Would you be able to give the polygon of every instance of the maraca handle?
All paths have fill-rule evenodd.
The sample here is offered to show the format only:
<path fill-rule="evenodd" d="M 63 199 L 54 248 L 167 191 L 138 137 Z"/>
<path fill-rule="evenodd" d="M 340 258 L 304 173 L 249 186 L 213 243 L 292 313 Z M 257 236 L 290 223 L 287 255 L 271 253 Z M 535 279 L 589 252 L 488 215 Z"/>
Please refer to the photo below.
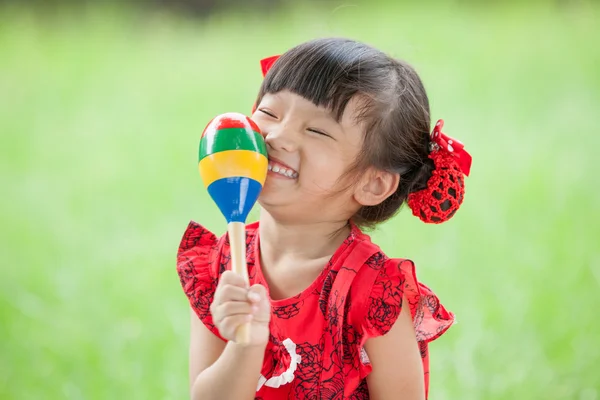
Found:
<path fill-rule="evenodd" d="M 243 222 L 230 222 L 228 225 L 228 230 L 230 245 L 232 271 L 242 277 L 246 283 L 249 287 L 249 279 L 246 261 L 246 248 L 245 225 Z M 236 342 L 244 344 L 249 343 L 250 339 L 250 323 L 246 323 L 241 325 L 236 332 Z"/>

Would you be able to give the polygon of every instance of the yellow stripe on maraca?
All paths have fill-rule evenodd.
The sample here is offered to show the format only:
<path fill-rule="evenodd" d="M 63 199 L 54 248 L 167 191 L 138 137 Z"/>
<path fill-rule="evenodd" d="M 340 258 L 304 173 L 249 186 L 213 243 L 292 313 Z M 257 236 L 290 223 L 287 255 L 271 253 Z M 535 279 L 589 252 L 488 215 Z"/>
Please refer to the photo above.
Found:
<path fill-rule="evenodd" d="M 206 188 L 216 180 L 232 177 L 244 177 L 253 179 L 263 185 L 266 178 L 268 163 L 267 158 L 259 152 L 246 150 L 229 150 L 215 153 L 204 157 L 199 163 L 199 171 Z"/>

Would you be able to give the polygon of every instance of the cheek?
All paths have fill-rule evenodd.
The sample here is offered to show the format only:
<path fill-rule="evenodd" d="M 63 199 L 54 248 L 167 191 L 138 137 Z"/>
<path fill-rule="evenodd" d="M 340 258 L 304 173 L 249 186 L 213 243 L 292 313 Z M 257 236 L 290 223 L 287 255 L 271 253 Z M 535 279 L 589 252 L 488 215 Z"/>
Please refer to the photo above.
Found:
<path fill-rule="evenodd" d="M 257 113 L 252 114 L 251 118 L 253 122 L 255 122 L 257 126 L 258 126 L 260 130 L 262 135 L 265 136 L 266 125 L 263 119 L 260 117 L 259 112 L 255 112 Z"/>
<path fill-rule="evenodd" d="M 303 176 L 322 189 L 330 189 L 334 187 L 343 173 L 347 170 L 348 166 L 341 155 L 331 151 L 325 151 L 321 147 L 311 152 L 307 152 L 304 159 L 301 177 Z"/>

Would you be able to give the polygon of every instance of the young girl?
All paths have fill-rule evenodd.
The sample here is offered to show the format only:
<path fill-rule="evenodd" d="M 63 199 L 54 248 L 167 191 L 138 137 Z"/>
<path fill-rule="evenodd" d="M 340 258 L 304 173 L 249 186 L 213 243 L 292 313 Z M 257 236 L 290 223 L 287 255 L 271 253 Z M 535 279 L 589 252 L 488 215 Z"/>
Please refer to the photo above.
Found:
<path fill-rule="evenodd" d="M 258 202 L 261 207 L 259 221 L 247 226 L 247 261 L 251 285 L 247 288 L 242 278 L 229 271 L 230 252 L 227 234 L 219 238 L 195 222 L 190 223 L 178 248 L 178 273 L 191 305 L 190 380 L 192 399 L 270 399 L 425 399 L 428 391 L 428 343 L 443 334 L 453 323 L 455 316 L 444 308 L 431 290 L 417 281 L 414 264 L 410 260 L 389 258 L 361 230 L 391 218 L 405 201 L 424 222 L 440 223 L 450 218 L 463 200 L 464 176 L 469 174 L 470 157 L 459 142 L 442 134 L 440 120 L 431 135 L 428 99 L 419 77 L 410 66 L 362 43 L 343 39 L 321 39 L 302 44 L 280 56 L 263 60 L 263 80 L 252 117 L 264 135 L 269 155 L 269 172 Z M 235 329 L 250 322 L 250 343 L 235 343 Z"/>

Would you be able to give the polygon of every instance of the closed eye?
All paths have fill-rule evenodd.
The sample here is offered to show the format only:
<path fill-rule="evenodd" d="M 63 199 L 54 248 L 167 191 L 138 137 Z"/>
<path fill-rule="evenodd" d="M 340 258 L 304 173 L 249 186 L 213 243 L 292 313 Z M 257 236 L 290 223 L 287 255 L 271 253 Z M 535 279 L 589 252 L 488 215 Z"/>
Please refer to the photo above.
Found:
<path fill-rule="evenodd" d="M 259 111 L 273 118 L 276 118 L 276 116 L 270 112 L 264 109 L 259 109 Z"/>
<path fill-rule="evenodd" d="M 312 132 L 321 135 L 329 137 L 331 137 L 332 136 L 320 130 L 312 128 L 311 128 L 306 129 L 310 132 Z"/>

